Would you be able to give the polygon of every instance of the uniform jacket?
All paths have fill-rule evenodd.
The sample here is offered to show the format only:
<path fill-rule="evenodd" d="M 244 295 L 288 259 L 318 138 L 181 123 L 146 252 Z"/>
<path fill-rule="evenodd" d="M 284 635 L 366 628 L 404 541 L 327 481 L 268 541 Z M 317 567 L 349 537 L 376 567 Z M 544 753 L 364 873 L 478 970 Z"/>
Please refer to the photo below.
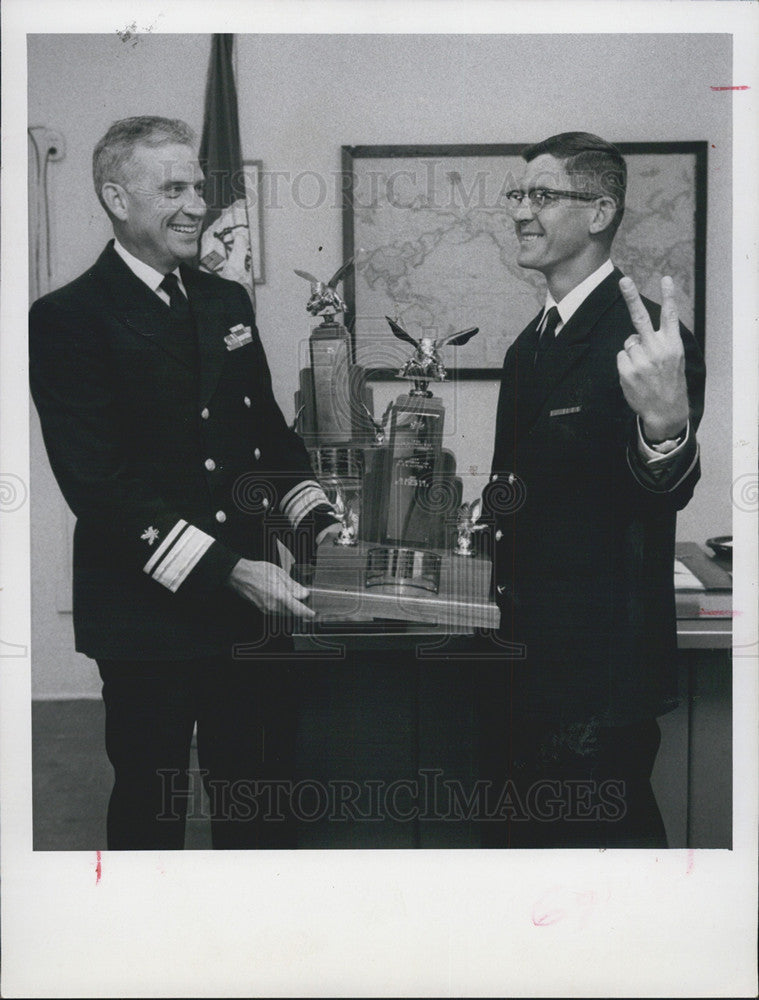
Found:
<path fill-rule="evenodd" d="M 596 288 L 571 317 L 537 370 L 533 361 L 540 315 L 528 325 L 505 355 L 498 407 L 493 464 L 483 506 L 491 526 L 494 596 L 501 610 L 501 638 L 523 646 L 523 658 L 509 661 L 519 711 L 571 722 L 594 720 L 603 725 L 622 724 L 659 714 L 676 703 L 676 627 L 673 568 L 676 512 L 688 503 L 700 474 L 695 431 L 703 411 L 704 365 L 694 337 L 682 326 L 690 407 L 689 433 L 684 448 L 664 465 L 647 467 L 637 452 L 637 418 L 622 395 L 615 358 L 634 329 L 617 283 L 622 275 L 617 269 Z M 659 306 L 644 300 L 656 328 L 659 320 Z"/>
<path fill-rule="evenodd" d="M 35 302 L 30 313 L 30 380 L 51 464 L 63 494 L 77 519 L 74 540 L 74 623 L 78 650 L 99 658 L 183 658 L 227 651 L 231 642 L 257 642 L 262 634 L 263 616 L 224 584 L 238 558 L 274 560 L 275 532 L 296 533 L 302 560 L 315 532 L 333 521 L 301 440 L 287 426 L 273 396 L 270 375 L 248 297 L 241 285 L 184 266 L 180 268 L 197 332 L 177 330 L 169 308 L 132 272 L 109 244 L 94 266 L 76 280 Z"/>

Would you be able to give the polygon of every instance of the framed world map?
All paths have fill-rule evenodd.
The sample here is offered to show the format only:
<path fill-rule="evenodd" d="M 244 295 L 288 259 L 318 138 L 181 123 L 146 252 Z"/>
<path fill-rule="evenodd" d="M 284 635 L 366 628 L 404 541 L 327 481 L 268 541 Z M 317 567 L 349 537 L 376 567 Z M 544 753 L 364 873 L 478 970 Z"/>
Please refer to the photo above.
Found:
<path fill-rule="evenodd" d="M 408 347 L 391 335 L 387 315 L 414 336 L 442 337 L 475 325 L 481 332 L 463 347 L 445 349 L 444 360 L 451 379 L 497 379 L 508 346 L 543 306 L 546 286 L 541 274 L 517 266 L 515 229 L 504 199 L 522 170 L 521 145 L 448 145 L 440 146 L 343 146 L 343 259 L 355 256 L 355 269 L 345 279 L 346 324 L 352 333 L 355 360 L 375 379 L 392 378 L 408 354 Z M 634 279 L 641 293 L 658 302 L 661 276 L 669 273 L 675 281 L 681 321 L 692 330 L 703 348 L 704 336 L 707 142 L 617 143 L 629 167 L 625 214 L 613 246 L 613 262 Z"/>

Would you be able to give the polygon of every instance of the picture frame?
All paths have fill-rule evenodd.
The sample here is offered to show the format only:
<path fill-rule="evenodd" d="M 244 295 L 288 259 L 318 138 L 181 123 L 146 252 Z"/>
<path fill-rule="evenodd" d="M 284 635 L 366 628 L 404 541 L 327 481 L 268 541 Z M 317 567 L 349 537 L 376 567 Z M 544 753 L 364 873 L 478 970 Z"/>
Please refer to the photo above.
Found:
<path fill-rule="evenodd" d="M 346 325 L 351 333 L 354 360 L 365 368 L 369 380 L 382 381 L 394 378 L 409 350 L 389 331 L 388 315 L 415 336 L 442 336 L 476 325 L 481 332 L 464 347 L 446 352 L 445 362 L 450 380 L 497 380 L 508 345 L 544 305 L 545 283 L 539 272 L 522 269 L 516 263 L 516 238 L 504 195 L 515 183 L 523 166 L 523 144 L 503 144 L 342 146 L 344 259 L 355 257 L 355 266 L 345 279 Z M 705 337 L 707 162 L 707 141 L 679 142 L 633 142 L 616 144 L 629 166 L 625 215 L 614 241 L 613 262 L 634 279 L 641 294 L 659 302 L 661 275 L 670 274 L 675 281 L 681 318 L 703 348 Z"/>
<path fill-rule="evenodd" d="M 262 181 L 263 167 L 262 160 L 256 159 L 243 159 L 243 169 L 245 181 L 246 207 L 250 237 L 251 262 L 254 284 L 259 285 L 265 284 L 264 241 L 263 233 L 262 200 Z"/>

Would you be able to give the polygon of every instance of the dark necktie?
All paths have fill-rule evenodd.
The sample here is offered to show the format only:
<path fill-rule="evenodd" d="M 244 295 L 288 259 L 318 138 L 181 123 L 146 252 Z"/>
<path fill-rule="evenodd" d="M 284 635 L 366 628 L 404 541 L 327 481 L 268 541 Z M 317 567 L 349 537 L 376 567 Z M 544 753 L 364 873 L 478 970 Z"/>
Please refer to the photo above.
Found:
<path fill-rule="evenodd" d="M 159 286 L 164 291 L 168 294 L 170 301 L 170 308 L 173 319 L 186 321 L 190 314 L 189 305 L 186 297 L 180 289 L 177 276 L 173 272 L 165 275 Z"/>
<path fill-rule="evenodd" d="M 196 358 L 196 338 L 195 325 L 188 300 L 180 288 L 177 276 L 173 272 L 165 275 L 159 286 L 163 290 L 169 295 L 170 303 L 169 307 L 173 341 L 184 352 L 189 363 L 194 363 Z"/>
<path fill-rule="evenodd" d="M 560 314 L 558 308 L 554 305 L 548 310 L 540 337 L 535 352 L 534 363 L 536 367 L 544 360 L 546 355 L 553 345 L 556 338 L 555 332 L 558 325 L 561 321 Z"/>

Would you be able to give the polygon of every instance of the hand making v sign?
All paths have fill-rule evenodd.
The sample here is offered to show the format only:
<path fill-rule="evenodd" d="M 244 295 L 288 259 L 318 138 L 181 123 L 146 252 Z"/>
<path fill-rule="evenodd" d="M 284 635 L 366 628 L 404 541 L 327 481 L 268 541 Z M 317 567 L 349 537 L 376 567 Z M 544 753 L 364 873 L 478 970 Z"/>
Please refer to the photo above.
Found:
<path fill-rule="evenodd" d="M 654 330 L 651 320 L 633 281 L 628 277 L 621 279 L 619 285 L 637 333 L 630 336 L 617 356 L 617 364 L 621 388 L 629 405 L 641 419 L 645 436 L 652 443 L 677 437 L 686 427 L 689 415 L 689 406 L 685 373 L 685 360 L 672 279 L 666 276 L 661 279 L 662 299 L 660 330 Z"/>

